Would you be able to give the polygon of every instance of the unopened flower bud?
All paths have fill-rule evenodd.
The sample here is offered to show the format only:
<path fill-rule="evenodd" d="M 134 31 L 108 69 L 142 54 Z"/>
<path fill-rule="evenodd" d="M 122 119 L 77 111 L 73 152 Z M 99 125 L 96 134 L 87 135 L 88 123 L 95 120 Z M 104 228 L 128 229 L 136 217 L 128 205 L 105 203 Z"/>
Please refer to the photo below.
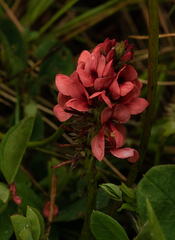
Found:
<path fill-rule="evenodd" d="M 21 197 L 17 196 L 16 189 L 16 187 L 14 183 L 13 182 L 10 186 L 9 191 L 10 189 L 11 196 L 15 203 L 17 204 L 21 204 Z"/>
<path fill-rule="evenodd" d="M 123 56 L 123 52 L 124 52 L 126 47 L 124 41 L 120 41 L 122 42 L 116 43 L 115 48 L 115 59 L 118 60 Z"/>
<path fill-rule="evenodd" d="M 50 213 L 50 206 L 51 202 L 49 201 L 47 201 L 44 207 L 43 211 L 43 215 L 48 218 Z M 57 214 L 59 210 L 57 206 L 58 205 L 54 205 L 53 213 L 53 217 L 55 217 Z"/>

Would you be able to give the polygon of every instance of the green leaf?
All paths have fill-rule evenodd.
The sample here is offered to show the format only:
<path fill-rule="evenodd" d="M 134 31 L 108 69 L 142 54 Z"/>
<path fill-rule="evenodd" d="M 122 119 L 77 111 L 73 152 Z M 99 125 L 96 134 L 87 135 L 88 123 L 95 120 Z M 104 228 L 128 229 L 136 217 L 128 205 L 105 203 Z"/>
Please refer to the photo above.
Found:
<path fill-rule="evenodd" d="M 143 225 L 147 220 L 147 213 L 146 198 L 149 198 L 150 203 L 153 208 L 159 222 L 164 235 L 167 240 L 175 239 L 175 227 L 174 229 L 175 223 L 175 192 L 174 188 L 175 184 L 175 165 L 162 165 L 153 167 L 144 175 L 143 179 L 139 182 L 137 190 L 137 201 L 138 211 Z"/>
<path fill-rule="evenodd" d="M 6 207 L 5 211 L 2 211 L 4 212 L 0 214 L 0 239 L 3 240 L 9 240 L 13 232 L 13 228 L 12 224 L 10 220 L 9 213 Z"/>
<path fill-rule="evenodd" d="M 2 183 L 0 183 L 0 213 L 2 213 L 5 209 L 7 205 L 9 199 L 10 193 L 9 189 Z"/>
<path fill-rule="evenodd" d="M 156 216 L 152 207 L 147 197 L 146 201 L 148 216 L 149 226 L 151 234 L 151 240 L 166 240 L 163 234 L 160 226 Z"/>
<path fill-rule="evenodd" d="M 15 74 L 20 71 L 26 68 L 27 62 L 24 44 L 23 40 L 19 31 L 15 25 L 10 19 L 1 17 L 0 20 L 0 28 L 1 42 L 3 46 L 2 55 L 3 55 L 2 59 L 3 61 L 4 67 L 9 66 L 8 73 L 13 74 Z"/>
<path fill-rule="evenodd" d="M 2 171 L 8 183 L 10 184 L 13 182 L 21 162 L 28 143 L 32 132 L 35 117 L 31 117 L 25 119 L 21 121 L 16 125 L 11 128 L 5 135 L 2 141 L 0 151 L 1 163 Z"/>
<path fill-rule="evenodd" d="M 43 239 L 42 238 L 44 235 L 44 228 L 45 228 L 44 224 L 44 220 L 42 216 L 38 210 L 32 207 L 29 208 L 32 209 L 34 213 L 35 213 L 38 218 L 40 226 L 40 235 L 39 239 Z"/>
<path fill-rule="evenodd" d="M 131 211 L 137 212 L 137 205 L 133 203 L 126 203 L 122 204 L 122 205 L 117 211 L 119 212 L 124 209 Z"/>
<path fill-rule="evenodd" d="M 119 186 L 116 185 L 111 183 L 108 183 L 104 184 L 100 185 L 100 186 L 110 198 L 114 199 L 112 200 L 122 201 L 122 192 L 119 187 Z"/>
<path fill-rule="evenodd" d="M 20 233 L 20 236 L 22 240 L 33 240 L 32 234 L 30 230 L 28 229 L 24 229 L 26 230 L 22 230 Z"/>
<path fill-rule="evenodd" d="M 35 212 L 28 206 L 27 205 L 27 209 L 26 218 L 30 221 L 31 225 L 31 231 L 33 239 L 34 240 L 39 240 L 40 238 L 41 233 L 40 224 L 39 220 Z"/>
<path fill-rule="evenodd" d="M 31 228 L 30 221 L 26 218 L 23 216 L 19 215 L 15 214 L 17 215 L 12 215 L 11 217 L 11 221 L 15 232 L 16 238 L 17 240 L 21 240 L 21 236 L 23 233 L 23 231 L 29 229 L 27 230 L 31 230 Z"/>
<path fill-rule="evenodd" d="M 136 201 L 136 191 L 134 189 L 127 187 L 123 182 L 121 186 L 120 186 L 122 193 L 123 191 L 123 196 L 126 202 L 128 202 L 135 203 Z"/>
<path fill-rule="evenodd" d="M 109 216 L 101 212 L 95 211 L 94 211 L 91 216 L 91 218 L 90 227 L 93 234 L 97 240 L 115 239 L 116 240 L 129 240 L 129 239 L 126 233 L 123 228 L 119 223 Z"/>

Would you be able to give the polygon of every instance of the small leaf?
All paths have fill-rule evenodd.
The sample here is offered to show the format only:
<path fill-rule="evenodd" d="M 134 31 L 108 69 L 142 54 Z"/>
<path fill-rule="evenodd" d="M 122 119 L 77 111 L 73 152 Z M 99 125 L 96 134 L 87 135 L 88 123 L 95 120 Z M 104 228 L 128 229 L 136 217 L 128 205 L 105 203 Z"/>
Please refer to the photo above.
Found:
<path fill-rule="evenodd" d="M 34 238 L 33 238 L 30 230 L 28 229 L 24 229 L 26 230 L 22 230 L 20 233 L 21 240 L 34 240 Z"/>
<path fill-rule="evenodd" d="M 137 212 L 137 205 L 133 203 L 126 203 L 122 204 L 122 205 L 117 211 L 119 212 L 124 209 L 131 211 Z"/>
<path fill-rule="evenodd" d="M 38 210 L 32 207 L 29 208 L 32 209 L 34 213 L 35 213 L 38 218 L 40 226 L 40 235 L 39 239 L 43 239 L 42 238 L 44 235 L 44 220 L 42 216 Z"/>
<path fill-rule="evenodd" d="M 28 143 L 32 132 L 34 121 L 34 117 L 30 117 L 25 119 L 21 121 L 16 125 L 11 128 L 5 135 L 2 141 L 0 150 L 0 154 L 2 171 L 8 183 L 10 184 L 13 182 L 17 172 Z"/>
<path fill-rule="evenodd" d="M 146 201 L 147 207 L 148 218 L 150 231 L 151 233 L 151 240 L 166 240 L 164 236 L 159 223 L 152 207 L 147 197 Z"/>
<path fill-rule="evenodd" d="M 100 185 L 100 186 L 110 198 L 114 199 L 112 200 L 122 201 L 122 192 L 118 186 L 114 184 L 110 183 L 108 183 L 104 184 Z"/>
<path fill-rule="evenodd" d="M 0 213 L 2 213 L 5 209 L 7 205 L 10 194 L 10 192 L 8 188 L 2 183 L 0 183 Z"/>
<path fill-rule="evenodd" d="M 19 215 L 15 214 L 17 215 L 12 215 L 11 217 L 11 221 L 15 232 L 16 238 L 17 240 L 21 240 L 21 236 L 22 232 L 20 232 L 28 229 L 31 230 L 31 226 L 29 220 L 23 216 Z"/>
<path fill-rule="evenodd" d="M 127 187 L 122 181 L 122 185 L 120 186 L 122 193 L 123 191 L 123 196 L 126 202 L 132 202 L 130 203 L 134 202 L 135 204 L 136 200 L 136 191 L 134 189 Z"/>
<path fill-rule="evenodd" d="M 31 231 L 33 239 L 34 240 L 39 240 L 41 232 L 40 223 L 38 218 L 35 212 L 28 206 L 27 205 L 27 209 L 26 218 L 30 221 L 31 225 Z"/>
<path fill-rule="evenodd" d="M 119 223 L 109 216 L 101 212 L 95 211 L 94 211 L 91 216 L 90 227 L 93 234 L 97 240 L 115 239 L 116 240 L 129 240 L 129 239 L 126 233 L 123 228 Z"/>

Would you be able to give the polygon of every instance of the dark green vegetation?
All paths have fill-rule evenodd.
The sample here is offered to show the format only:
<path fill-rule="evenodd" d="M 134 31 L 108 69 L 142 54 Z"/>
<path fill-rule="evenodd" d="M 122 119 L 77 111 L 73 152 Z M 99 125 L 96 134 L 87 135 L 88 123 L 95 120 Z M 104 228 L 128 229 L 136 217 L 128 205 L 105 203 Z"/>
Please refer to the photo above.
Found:
<path fill-rule="evenodd" d="M 75 152 L 74 147 L 63 147 L 58 144 L 69 144 L 75 139 L 60 127 L 60 123 L 53 113 L 53 108 L 57 103 L 57 90 L 55 86 L 55 74 L 60 73 L 69 75 L 75 70 L 79 54 L 85 49 L 90 50 L 108 37 L 119 42 L 126 39 L 135 45 L 135 56 L 132 62 L 133 67 L 137 70 L 139 79 L 144 83 L 142 90 L 141 97 L 147 98 L 148 62 L 148 1 L 137 0 L 81 1 L 76 0 L 62 1 L 31 0 L 27 1 L 17 0 L 0 1 L 0 136 L 1 142 L 0 203 L 0 239 L 4 240 L 13 239 L 30 239 L 32 234 L 33 239 L 41 239 L 43 235 L 43 223 L 39 211 L 43 216 L 43 209 L 44 205 L 56 191 L 55 201 L 60 211 L 52 221 L 50 235 L 48 232 L 47 219 L 44 217 L 45 225 L 50 240 L 79 240 L 85 214 L 86 180 L 84 176 L 83 157 L 78 161 L 76 168 L 69 171 L 70 165 L 63 166 L 57 169 L 50 168 L 63 161 L 71 159 Z M 102 188 L 98 187 L 97 198 L 97 209 L 104 213 L 94 212 L 92 216 L 92 231 L 97 239 L 96 229 L 101 232 L 100 226 L 104 231 L 103 223 L 108 229 L 118 228 L 124 239 L 132 239 L 138 234 L 137 240 L 150 240 L 150 232 L 156 235 L 157 228 L 160 235 L 158 239 L 174 239 L 174 234 L 174 178 L 175 174 L 174 165 L 153 167 L 157 165 L 175 164 L 175 83 L 174 79 L 175 71 L 175 37 L 168 34 L 174 33 L 175 12 L 174 1 L 161 0 L 159 4 L 159 34 L 165 34 L 159 40 L 158 56 L 152 56 L 154 62 L 150 62 L 149 68 L 153 68 L 158 60 L 158 67 L 156 79 L 158 83 L 153 120 L 152 129 L 146 154 L 143 158 L 143 162 L 136 177 L 134 188 L 138 187 L 137 196 L 123 187 L 119 189 L 120 197 L 113 198 L 121 201 L 113 200 L 106 195 Z M 132 165 L 125 160 L 120 160 L 110 155 L 105 155 L 112 166 L 107 161 L 96 162 L 98 185 L 109 182 L 118 185 L 126 181 Z M 126 126 L 127 130 L 127 139 L 126 146 L 139 150 L 140 141 L 143 137 L 142 133 L 145 121 L 145 112 L 135 117 L 133 116 Z M 18 207 L 9 197 L 8 185 L 14 181 L 17 188 L 17 193 L 22 199 L 22 204 Z M 105 218 L 104 212 L 118 221 L 120 225 L 110 218 Z M 53 176 L 58 176 L 57 183 L 53 184 Z M 120 207 L 131 211 L 124 210 L 117 212 Z M 150 231 L 148 229 L 147 218 L 150 225 Z M 151 26 L 156 23 L 151 20 Z M 125 202 L 122 206 L 121 198 Z M 135 39 L 130 35 L 136 35 Z M 13 215 L 10 221 L 9 215 Z M 154 228 L 152 222 L 156 223 Z M 115 231 L 110 233 L 116 235 Z M 148 96 L 150 101 L 152 96 Z M 172 224 L 167 224 L 168 220 Z M 123 227 L 127 234 L 123 231 Z"/>

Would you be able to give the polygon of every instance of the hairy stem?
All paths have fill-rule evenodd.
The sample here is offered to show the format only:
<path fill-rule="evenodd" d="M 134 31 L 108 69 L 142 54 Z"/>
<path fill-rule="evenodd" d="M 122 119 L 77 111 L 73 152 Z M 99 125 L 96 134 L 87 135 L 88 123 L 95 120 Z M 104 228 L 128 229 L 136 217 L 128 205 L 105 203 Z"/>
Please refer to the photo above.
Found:
<path fill-rule="evenodd" d="M 158 54 L 158 41 L 159 25 L 158 4 L 158 0 L 149 0 L 149 33 L 148 59 L 148 83 L 147 100 L 149 101 L 149 105 L 146 110 L 146 114 L 144 124 L 143 131 L 140 144 L 139 151 L 140 158 L 139 159 L 136 163 L 134 163 L 128 176 L 127 183 L 128 186 L 132 186 L 137 176 L 137 174 L 142 163 L 144 159 L 147 148 L 149 141 L 150 135 L 155 113 L 156 96 L 157 84 L 157 76 Z"/>
<path fill-rule="evenodd" d="M 86 183 L 87 187 L 86 206 L 86 211 L 84 223 L 82 231 L 80 238 L 80 240 L 93 240 L 94 238 L 90 230 L 90 218 L 93 211 L 94 210 L 96 209 L 96 200 L 97 188 L 97 184 L 95 174 L 96 176 L 95 161 L 94 157 L 92 154 L 91 150 L 87 149 L 85 151 L 86 157 L 84 167 L 85 165 Z"/>

